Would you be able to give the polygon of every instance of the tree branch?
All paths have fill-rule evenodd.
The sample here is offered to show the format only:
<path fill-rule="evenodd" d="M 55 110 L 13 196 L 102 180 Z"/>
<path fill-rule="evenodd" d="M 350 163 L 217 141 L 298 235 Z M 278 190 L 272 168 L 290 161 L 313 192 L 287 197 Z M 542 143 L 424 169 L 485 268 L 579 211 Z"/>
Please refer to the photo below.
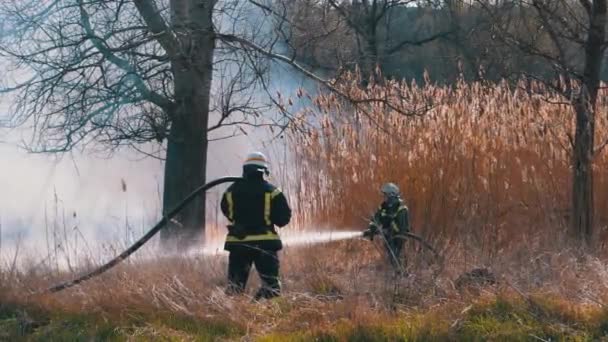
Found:
<path fill-rule="evenodd" d="M 347 93 L 337 87 L 329 81 L 324 79 L 308 70 L 292 59 L 285 56 L 265 49 L 250 41 L 234 35 L 216 33 L 217 38 L 229 44 L 236 43 L 246 50 L 251 50 L 261 54 L 271 59 L 283 62 L 289 65 L 307 77 L 321 84 L 333 93 L 355 105 L 379 103 L 383 104 L 391 110 L 404 115 L 416 116 L 427 111 L 429 108 L 409 110 L 405 110 L 396 106 L 388 98 L 388 93 L 383 97 L 372 97 L 360 100 L 355 99 Z"/>
<path fill-rule="evenodd" d="M 89 15 L 84 8 L 83 0 L 78 0 L 80 11 L 81 21 L 89 40 L 90 40 L 98 51 L 109 61 L 127 73 L 134 81 L 134 85 L 142 94 L 146 99 L 160 107 L 166 109 L 170 109 L 173 104 L 169 99 L 149 89 L 145 84 L 141 77 L 137 73 L 135 69 L 128 61 L 121 58 L 112 53 L 110 48 L 106 45 L 105 41 L 96 35 L 92 28 Z"/>
<path fill-rule="evenodd" d="M 387 52 L 388 54 L 392 54 L 397 52 L 405 46 L 410 45 L 419 46 L 441 38 L 445 38 L 455 32 L 455 30 L 450 30 L 448 31 L 441 32 L 420 40 L 404 40 L 399 43 L 391 48 Z"/>
<path fill-rule="evenodd" d="M 592 6 L 589 0 L 578 0 L 585 9 L 588 15 L 591 15 L 592 11 Z"/>
<path fill-rule="evenodd" d="M 564 49 L 553 26 L 547 16 L 545 12 L 544 6 L 537 1 L 533 1 L 533 6 L 537 11 L 542 23 L 546 28 L 548 32 L 550 38 L 558 52 L 559 57 L 558 58 L 559 63 L 566 69 L 570 69 L 569 64 L 566 60 L 566 54 Z"/>
<path fill-rule="evenodd" d="M 179 55 L 178 42 L 172 34 L 169 28 L 159 13 L 160 13 L 153 0 L 134 0 L 134 3 L 138 11 L 152 33 L 159 43 L 171 58 L 174 59 Z"/>
<path fill-rule="evenodd" d="M 347 21 L 349 27 L 350 27 L 359 35 L 364 36 L 362 37 L 367 37 L 366 32 L 362 30 L 361 29 L 352 19 L 346 11 L 334 0 L 328 0 L 329 4 Z"/>

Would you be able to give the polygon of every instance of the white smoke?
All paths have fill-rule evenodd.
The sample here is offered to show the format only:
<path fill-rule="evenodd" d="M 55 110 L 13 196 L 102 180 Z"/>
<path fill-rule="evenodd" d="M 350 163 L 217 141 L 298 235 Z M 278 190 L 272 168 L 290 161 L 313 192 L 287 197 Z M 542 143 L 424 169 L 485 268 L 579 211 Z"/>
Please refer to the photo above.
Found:
<path fill-rule="evenodd" d="M 22 138 L 30 135 L 31 131 L 24 128 L 9 132 L 0 130 L 0 220 L 0 258 L 14 252 L 17 241 L 42 254 L 49 252 L 55 242 L 61 243 L 62 239 L 58 231 L 73 238 L 78 235 L 92 245 L 98 245 L 104 241 L 118 241 L 129 243 L 138 238 L 160 218 L 163 178 L 163 161 L 147 158 L 138 152 L 126 150 L 119 151 L 108 158 L 91 154 L 87 151 L 58 155 L 30 154 L 18 146 Z M 289 167 L 287 147 L 282 139 L 276 137 L 267 130 L 247 128 L 247 134 L 224 140 L 212 141 L 209 146 L 207 177 L 209 180 L 224 176 L 238 176 L 241 172 L 241 163 L 247 153 L 253 150 L 263 151 L 270 157 L 273 170 L 285 170 Z M 316 87 L 314 83 L 297 74 L 289 67 L 281 64 L 270 63 L 270 92 L 291 96 L 301 87 L 313 92 Z M 217 202 L 221 187 L 208 194 L 211 207 Z M 214 137 L 232 133 L 232 129 L 215 132 Z M 5 114 L 11 99 L 0 104 Z M 275 171 L 273 181 L 280 181 Z M 209 218 L 217 220 L 210 211 Z M 273 109 L 268 115 L 276 115 Z"/>

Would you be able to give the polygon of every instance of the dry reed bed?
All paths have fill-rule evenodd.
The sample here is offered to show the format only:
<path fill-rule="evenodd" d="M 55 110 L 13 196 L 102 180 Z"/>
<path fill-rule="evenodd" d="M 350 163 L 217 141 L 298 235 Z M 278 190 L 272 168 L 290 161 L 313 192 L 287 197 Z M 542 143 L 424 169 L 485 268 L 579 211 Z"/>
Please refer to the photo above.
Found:
<path fill-rule="evenodd" d="M 378 189 L 383 182 L 392 181 L 399 184 L 411 212 L 414 230 L 461 257 L 463 262 L 474 264 L 480 261 L 509 260 L 520 252 L 558 250 L 566 246 L 571 185 L 570 158 L 574 116 L 571 106 L 549 88 L 539 83 L 523 81 L 516 85 L 461 82 L 452 87 L 391 82 L 361 91 L 353 77 L 350 82 L 343 83 L 341 90 L 361 103 L 356 108 L 332 94 L 314 97 L 314 105 L 303 111 L 294 125 L 291 136 L 298 167 L 297 200 L 310 221 L 328 223 L 343 227 L 365 226 L 365 218 L 371 214 L 381 199 Z M 608 136 L 608 88 L 600 92 L 596 120 L 596 152 L 594 164 L 597 239 L 602 249 L 608 239 L 608 193 L 600 190 L 608 188 L 608 156 L 602 147 Z M 387 106 L 372 99 L 389 99 L 393 109 Z M 397 113 L 394 108 L 409 114 Z"/>

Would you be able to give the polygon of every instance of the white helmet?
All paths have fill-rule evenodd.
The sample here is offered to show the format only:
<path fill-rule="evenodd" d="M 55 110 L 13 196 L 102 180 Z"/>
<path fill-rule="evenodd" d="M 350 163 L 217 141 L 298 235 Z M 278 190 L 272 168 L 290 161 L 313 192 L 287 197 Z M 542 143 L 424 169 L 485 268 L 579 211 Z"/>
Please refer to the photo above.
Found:
<path fill-rule="evenodd" d="M 396 184 L 392 183 L 386 183 L 381 187 L 381 192 L 389 197 L 399 197 L 400 195 L 400 190 L 398 186 Z"/>
<path fill-rule="evenodd" d="M 247 166 L 249 165 L 256 166 L 261 170 L 268 170 L 268 161 L 265 155 L 261 152 L 253 152 L 249 154 L 248 154 L 244 163 L 243 162 L 243 166 Z"/>

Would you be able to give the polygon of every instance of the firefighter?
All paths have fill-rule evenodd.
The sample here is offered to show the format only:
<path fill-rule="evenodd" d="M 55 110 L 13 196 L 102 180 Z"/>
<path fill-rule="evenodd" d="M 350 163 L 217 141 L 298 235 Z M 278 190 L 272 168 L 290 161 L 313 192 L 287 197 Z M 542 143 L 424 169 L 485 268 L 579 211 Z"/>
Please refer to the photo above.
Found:
<path fill-rule="evenodd" d="M 404 271 L 400 260 L 405 238 L 404 233 L 410 232 L 409 212 L 401 197 L 399 187 L 393 183 L 387 183 L 382 186 L 381 191 L 385 199 L 370 220 L 369 228 L 365 231 L 363 235 L 373 240 L 374 236 L 379 234 L 382 238 L 389 259 L 393 269 L 399 273 Z"/>
<path fill-rule="evenodd" d="M 221 210 L 230 222 L 224 248 L 229 251 L 228 272 L 228 294 L 239 294 L 244 292 L 252 264 L 254 265 L 262 281 L 262 286 L 256 294 L 254 299 L 271 298 L 280 295 L 279 267 L 278 251 L 282 249 L 282 243 L 275 227 L 283 227 L 288 224 L 291 218 L 291 210 L 285 197 L 281 191 L 273 185 L 267 182 L 264 177 L 269 175 L 268 160 L 262 152 L 255 152 L 248 155 L 243 165 L 243 180 L 233 183 L 222 196 L 221 205 Z"/>

